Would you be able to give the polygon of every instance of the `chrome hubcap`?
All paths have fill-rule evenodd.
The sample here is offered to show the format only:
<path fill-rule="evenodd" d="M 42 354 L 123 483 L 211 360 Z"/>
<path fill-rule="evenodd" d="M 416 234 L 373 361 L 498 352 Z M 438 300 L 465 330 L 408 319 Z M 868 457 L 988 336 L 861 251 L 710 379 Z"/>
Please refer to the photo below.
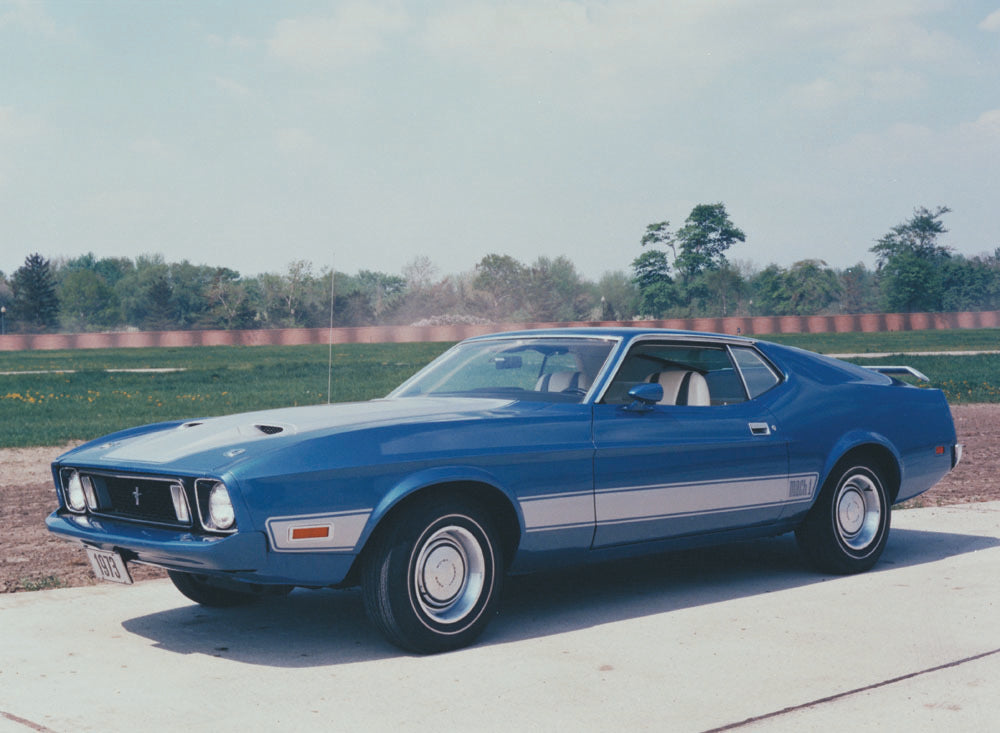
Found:
<path fill-rule="evenodd" d="M 848 477 L 842 484 L 837 497 L 836 510 L 836 529 L 843 543 L 852 550 L 864 550 L 878 534 L 883 508 L 876 485 L 869 477 L 859 474 Z"/>
<path fill-rule="evenodd" d="M 455 623 L 467 615 L 475 605 L 483 588 L 486 565 L 482 547 L 470 531 L 460 526 L 448 526 L 435 531 L 421 547 L 413 568 L 413 579 L 416 589 L 417 601 L 422 611 L 435 622 L 444 624 Z"/>

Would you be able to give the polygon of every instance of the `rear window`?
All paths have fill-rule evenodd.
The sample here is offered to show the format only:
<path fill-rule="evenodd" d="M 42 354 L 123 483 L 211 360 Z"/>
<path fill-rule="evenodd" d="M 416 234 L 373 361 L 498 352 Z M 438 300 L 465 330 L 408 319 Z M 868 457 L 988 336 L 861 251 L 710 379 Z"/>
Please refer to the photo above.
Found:
<path fill-rule="evenodd" d="M 732 352 L 741 372 L 751 399 L 755 398 L 771 389 L 779 383 L 780 379 L 758 353 L 751 348 L 739 347 L 733 347 Z"/>

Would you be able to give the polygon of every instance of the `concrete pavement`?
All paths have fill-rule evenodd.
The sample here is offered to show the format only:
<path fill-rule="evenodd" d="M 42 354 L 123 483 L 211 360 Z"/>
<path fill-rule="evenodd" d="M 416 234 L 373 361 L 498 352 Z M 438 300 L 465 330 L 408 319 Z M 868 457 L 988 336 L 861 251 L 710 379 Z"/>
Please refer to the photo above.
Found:
<path fill-rule="evenodd" d="M 188 729 L 517 731 L 590 730 L 704 731 L 723 728 L 754 731 L 853 730 L 992 730 L 1000 718 L 1000 502 L 895 512 L 887 553 L 873 572 L 853 577 L 820 576 L 803 567 L 791 537 L 509 580 L 501 612 L 476 647 L 433 657 L 408 656 L 385 643 L 367 623 L 357 591 L 301 591 L 248 608 L 217 610 L 192 605 L 163 580 L 126 587 L 107 585 L 0 596 L 0 731 L 104 731 Z"/>

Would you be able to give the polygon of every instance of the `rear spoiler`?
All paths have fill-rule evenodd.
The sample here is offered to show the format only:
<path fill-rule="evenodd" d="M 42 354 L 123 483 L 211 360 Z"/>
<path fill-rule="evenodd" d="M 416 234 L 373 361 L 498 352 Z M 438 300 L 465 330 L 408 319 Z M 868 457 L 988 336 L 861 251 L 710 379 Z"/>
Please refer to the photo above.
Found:
<path fill-rule="evenodd" d="M 910 366 L 900 366 L 878 365 L 867 366 L 866 364 L 865 368 L 887 375 L 899 375 L 904 374 L 909 375 L 921 381 L 930 382 L 929 378 L 921 372 Z"/>

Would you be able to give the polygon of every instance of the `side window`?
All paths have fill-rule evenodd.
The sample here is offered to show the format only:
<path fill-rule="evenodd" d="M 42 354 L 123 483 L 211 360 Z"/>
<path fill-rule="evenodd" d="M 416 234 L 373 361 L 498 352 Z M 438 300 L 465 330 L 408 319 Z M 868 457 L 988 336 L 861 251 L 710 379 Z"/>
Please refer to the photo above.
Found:
<path fill-rule="evenodd" d="M 732 352 L 742 374 L 751 399 L 755 398 L 771 389 L 779 383 L 780 379 L 771 368 L 754 349 L 743 347 L 733 347 Z"/>
<path fill-rule="evenodd" d="M 629 402 L 628 391 L 633 387 L 644 382 L 658 382 L 664 389 L 664 397 L 660 404 L 692 406 L 722 405 L 745 401 L 746 395 L 739 377 L 724 347 L 701 344 L 642 342 L 633 347 L 622 363 L 601 402 L 612 404 L 624 404 Z"/>

